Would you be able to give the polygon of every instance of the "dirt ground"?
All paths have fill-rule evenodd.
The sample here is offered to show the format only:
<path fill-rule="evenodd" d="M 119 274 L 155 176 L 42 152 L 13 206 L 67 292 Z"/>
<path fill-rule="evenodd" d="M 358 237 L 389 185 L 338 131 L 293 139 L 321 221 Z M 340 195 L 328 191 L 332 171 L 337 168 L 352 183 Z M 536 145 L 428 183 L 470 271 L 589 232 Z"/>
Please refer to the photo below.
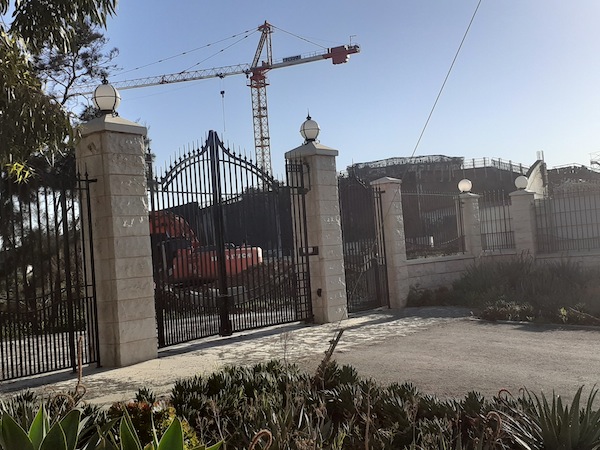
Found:
<path fill-rule="evenodd" d="M 335 352 L 337 363 L 353 365 L 362 377 L 374 379 L 384 384 L 410 381 L 424 393 L 434 394 L 444 397 L 461 397 L 471 390 L 479 391 L 487 397 L 496 395 L 500 389 L 507 389 L 516 396 L 523 386 L 536 393 L 542 391 L 547 395 L 554 391 L 569 401 L 581 385 L 585 385 L 584 396 L 595 385 L 600 383 L 600 329 L 513 323 L 493 323 L 471 319 L 464 320 L 440 324 L 423 331 L 405 336 L 392 337 L 373 345 L 353 348 L 347 352 Z M 308 358 L 302 362 L 309 367 L 316 367 L 320 358 Z"/>

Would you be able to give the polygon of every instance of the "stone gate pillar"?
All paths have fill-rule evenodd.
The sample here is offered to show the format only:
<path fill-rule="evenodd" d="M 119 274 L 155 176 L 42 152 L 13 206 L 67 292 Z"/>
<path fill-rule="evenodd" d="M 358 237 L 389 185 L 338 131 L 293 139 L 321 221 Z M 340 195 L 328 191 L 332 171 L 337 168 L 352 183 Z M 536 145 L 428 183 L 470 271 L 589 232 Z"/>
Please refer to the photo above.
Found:
<path fill-rule="evenodd" d="M 370 183 L 371 185 L 381 191 L 381 206 L 383 217 L 384 244 L 385 248 L 390 306 L 392 308 L 405 308 L 409 289 L 405 239 L 401 193 L 401 180 L 389 177 L 384 177 Z"/>
<path fill-rule="evenodd" d="M 460 206 L 462 210 L 462 218 L 464 237 L 464 253 L 477 257 L 481 256 L 482 251 L 481 224 L 479 205 L 479 201 L 480 195 L 467 192 L 459 194 Z"/>
<path fill-rule="evenodd" d="M 90 192 L 93 233 L 93 246 L 95 257 L 100 353 L 100 361 L 103 366 L 110 367 L 125 366 L 157 357 L 157 343 L 151 251 L 149 233 L 148 200 L 146 186 L 144 137 L 146 133 L 145 127 L 111 114 L 106 114 L 83 125 L 82 138 L 76 149 L 76 157 L 79 170 L 89 174 L 90 179 L 98 179 L 90 187 Z"/>
<path fill-rule="evenodd" d="M 315 141 L 316 135 L 311 139 L 307 139 L 305 144 L 286 153 L 285 158 L 290 162 L 306 164 L 309 168 L 305 175 L 304 185 L 309 189 L 305 196 L 308 245 L 313 254 L 309 256 L 312 309 L 316 323 L 326 323 L 338 321 L 347 318 L 347 303 L 342 240 L 341 222 L 339 205 L 338 184 L 335 158 L 338 154 L 337 150 L 325 146 Z M 318 127 L 309 117 L 305 124 L 311 122 Z"/>
<path fill-rule="evenodd" d="M 523 189 L 520 189 L 509 194 L 511 201 L 510 213 L 511 215 L 516 251 L 534 256 L 536 251 L 536 247 L 535 243 L 536 237 L 535 208 L 534 210 L 535 196 L 535 192 Z"/>

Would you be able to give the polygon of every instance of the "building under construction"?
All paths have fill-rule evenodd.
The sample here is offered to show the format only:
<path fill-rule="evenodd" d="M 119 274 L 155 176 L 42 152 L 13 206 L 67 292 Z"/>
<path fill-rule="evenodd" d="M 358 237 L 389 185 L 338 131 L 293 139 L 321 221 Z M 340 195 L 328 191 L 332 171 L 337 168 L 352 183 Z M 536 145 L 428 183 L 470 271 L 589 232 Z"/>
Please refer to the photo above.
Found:
<path fill-rule="evenodd" d="M 457 183 L 464 178 L 472 180 L 474 192 L 482 192 L 494 190 L 502 190 L 509 192 L 514 190 L 514 180 L 521 175 L 527 175 L 530 170 L 529 166 L 493 158 L 469 159 L 440 155 L 410 157 L 396 157 L 383 160 L 354 164 L 347 169 L 349 175 L 353 175 L 367 182 L 386 176 L 401 179 L 403 191 L 422 192 L 457 192 Z"/>

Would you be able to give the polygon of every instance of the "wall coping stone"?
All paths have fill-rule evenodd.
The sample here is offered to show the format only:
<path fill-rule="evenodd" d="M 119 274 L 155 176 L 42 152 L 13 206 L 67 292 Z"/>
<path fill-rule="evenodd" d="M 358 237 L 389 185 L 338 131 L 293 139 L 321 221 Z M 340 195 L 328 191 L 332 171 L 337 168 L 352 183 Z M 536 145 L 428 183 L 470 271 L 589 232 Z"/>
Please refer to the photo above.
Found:
<path fill-rule="evenodd" d="M 381 178 L 380 178 L 369 183 L 373 186 L 384 184 L 402 184 L 402 180 L 400 179 L 386 176 Z"/>
<path fill-rule="evenodd" d="M 433 257 L 421 258 L 411 259 L 407 259 L 406 262 L 407 265 L 413 265 L 426 264 L 440 262 L 462 260 L 469 260 L 467 259 L 476 260 L 477 257 L 470 255 L 464 254 L 466 255 L 449 255 Z"/>
<path fill-rule="evenodd" d="M 146 136 L 147 134 L 147 128 L 141 125 L 118 116 L 114 116 L 110 114 L 105 114 L 86 123 L 81 126 L 83 137 L 96 133 L 107 131 Z"/>
<path fill-rule="evenodd" d="M 509 194 L 510 197 L 517 196 L 534 196 L 536 192 L 525 189 L 523 189 L 521 190 L 514 191 L 510 193 Z"/>
<path fill-rule="evenodd" d="M 311 141 L 285 153 L 285 159 L 291 159 L 312 156 L 316 155 L 331 156 L 338 156 L 339 152 L 338 150 L 328 147 L 317 142 Z"/>

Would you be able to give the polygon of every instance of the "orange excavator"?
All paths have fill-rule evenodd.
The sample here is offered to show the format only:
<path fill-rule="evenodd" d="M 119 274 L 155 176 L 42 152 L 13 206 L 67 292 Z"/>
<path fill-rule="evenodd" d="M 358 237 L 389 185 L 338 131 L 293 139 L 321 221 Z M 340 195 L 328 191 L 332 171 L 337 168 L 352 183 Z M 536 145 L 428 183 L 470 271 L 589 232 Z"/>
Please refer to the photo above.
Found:
<path fill-rule="evenodd" d="M 212 281 L 219 277 L 219 263 L 217 247 L 202 245 L 194 232 L 186 220 L 170 211 L 163 210 L 150 212 L 150 230 L 155 271 L 163 278 L 163 282 L 171 284 L 200 284 Z M 236 275 L 253 266 L 263 263 L 262 251 L 261 247 L 241 246 L 236 246 L 229 244 L 224 252 L 225 258 L 225 271 L 228 276 Z"/>

